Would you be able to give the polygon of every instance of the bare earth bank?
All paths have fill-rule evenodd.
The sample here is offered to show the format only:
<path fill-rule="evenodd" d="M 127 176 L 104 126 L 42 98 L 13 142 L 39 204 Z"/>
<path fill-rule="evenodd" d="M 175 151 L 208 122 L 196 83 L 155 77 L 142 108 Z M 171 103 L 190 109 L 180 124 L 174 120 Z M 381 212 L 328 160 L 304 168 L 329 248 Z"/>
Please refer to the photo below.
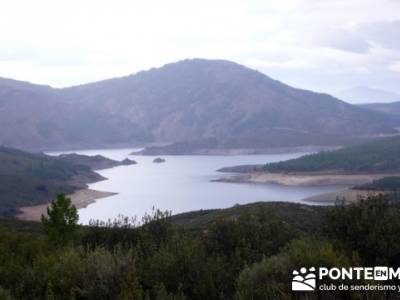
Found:
<path fill-rule="evenodd" d="M 388 174 L 319 174 L 315 173 L 303 174 L 278 173 L 256 172 L 252 172 L 250 173 L 230 176 L 226 176 L 214 181 L 229 182 L 243 182 L 266 183 L 273 183 L 291 186 L 311 186 L 334 185 L 345 185 L 352 186 L 362 184 L 387 176 Z"/>
<path fill-rule="evenodd" d="M 290 186 L 313 186 L 336 185 L 349 186 L 349 187 L 366 183 L 384 177 L 395 174 L 342 174 L 302 173 L 293 174 L 286 173 L 250 172 L 250 173 L 243 174 L 224 177 L 216 180 L 217 181 L 238 183 L 239 182 L 268 183 L 272 183 Z M 381 191 L 354 190 L 350 189 L 344 189 L 336 192 L 326 193 L 316 195 L 302 199 L 304 201 L 308 201 L 311 203 L 334 203 L 337 199 L 341 199 L 345 198 L 347 203 L 353 203 L 359 201 L 360 198 L 385 193 Z"/>
<path fill-rule="evenodd" d="M 315 203 L 334 203 L 339 200 L 345 199 L 346 203 L 353 203 L 358 202 L 361 198 L 365 198 L 369 196 L 376 196 L 380 194 L 385 194 L 385 191 L 379 191 L 359 190 L 346 189 L 342 190 L 336 192 L 326 193 L 316 195 L 304 198 L 303 201 L 307 201 Z"/>
<path fill-rule="evenodd" d="M 81 189 L 68 196 L 71 200 L 73 205 L 77 208 L 83 208 L 94 202 L 98 199 L 108 197 L 116 194 L 117 193 L 99 191 L 95 190 L 87 189 Z M 22 212 L 15 216 L 19 219 L 23 220 L 40 221 L 41 215 L 47 213 L 47 208 L 49 203 L 40 205 L 33 206 L 21 207 L 20 210 Z"/>

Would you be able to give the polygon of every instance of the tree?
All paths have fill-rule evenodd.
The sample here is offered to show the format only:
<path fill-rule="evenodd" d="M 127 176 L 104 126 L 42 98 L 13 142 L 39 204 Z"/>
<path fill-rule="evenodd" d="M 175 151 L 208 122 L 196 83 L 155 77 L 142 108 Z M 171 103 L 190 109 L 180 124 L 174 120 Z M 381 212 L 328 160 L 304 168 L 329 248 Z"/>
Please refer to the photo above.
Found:
<path fill-rule="evenodd" d="M 347 205 L 340 203 L 334 207 L 328 210 L 325 220 L 324 232 L 327 237 L 343 244 L 349 252 L 353 251 L 357 251 L 360 255 L 365 265 L 375 265 L 398 266 L 400 263 L 400 203 L 386 195 L 370 196 L 362 200 L 358 203 Z"/>
<path fill-rule="evenodd" d="M 326 299 L 350 299 L 345 297 L 339 292 L 327 294 L 325 292 L 317 291 L 313 294 L 292 293 L 290 286 L 293 271 L 298 270 L 302 267 L 317 267 L 321 266 L 328 267 L 349 267 L 353 265 L 359 265 L 359 261 L 357 256 L 351 257 L 347 256 L 342 250 L 335 248 L 331 241 L 311 238 L 302 238 L 290 241 L 277 255 L 268 257 L 245 268 L 239 275 L 236 281 L 236 299 L 240 300 L 249 299 Z M 326 282 L 320 281 L 319 284 Z M 359 298 L 350 298 L 354 300 Z"/>
<path fill-rule="evenodd" d="M 1 287 L 0 288 L 0 299 L 3 300 L 10 300 L 12 299 L 9 293 Z"/>
<path fill-rule="evenodd" d="M 71 203 L 71 199 L 64 196 L 64 194 L 59 194 L 56 200 L 52 202 L 50 206 L 47 209 L 47 216 L 42 215 L 41 220 L 43 226 L 46 233 L 51 241 L 55 243 L 56 245 L 63 246 L 76 240 L 78 233 L 79 227 L 77 223 L 79 219 L 76 207 Z"/>

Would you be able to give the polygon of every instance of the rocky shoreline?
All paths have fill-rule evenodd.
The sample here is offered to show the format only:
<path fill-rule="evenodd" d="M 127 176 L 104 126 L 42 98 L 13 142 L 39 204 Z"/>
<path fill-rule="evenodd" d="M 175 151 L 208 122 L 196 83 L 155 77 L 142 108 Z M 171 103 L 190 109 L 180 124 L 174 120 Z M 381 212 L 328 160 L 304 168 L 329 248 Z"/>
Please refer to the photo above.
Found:
<path fill-rule="evenodd" d="M 336 186 L 348 186 L 349 188 L 336 191 L 337 192 L 324 193 L 315 195 L 302 199 L 302 201 L 317 204 L 333 204 L 338 200 L 345 199 L 346 203 L 354 203 L 360 200 L 359 199 L 386 193 L 385 191 L 380 191 L 362 190 L 350 189 L 354 186 L 367 183 L 393 174 L 331 174 L 327 173 L 323 174 L 308 173 L 310 174 L 271 173 L 258 171 L 250 171 L 251 167 L 254 170 L 254 166 L 237 166 L 239 167 L 234 167 L 239 174 L 223 177 L 212 181 L 220 182 L 243 183 L 270 183 L 291 186 L 325 186 L 329 185 Z"/>
<path fill-rule="evenodd" d="M 242 182 L 246 183 L 272 183 L 291 186 L 316 186 L 337 185 L 352 186 L 362 184 L 388 176 L 388 174 L 340 174 L 318 173 L 306 174 L 308 173 L 273 173 L 257 171 L 253 172 L 236 175 L 225 176 L 215 180 L 217 182 L 227 182 L 238 183 Z"/>
<path fill-rule="evenodd" d="M 205 146 L 192 145 L 189 143 L 185 143 L 177 143 L 160 146 L 153 146 L 147 147 L 139 151 L 132 152 L 131 155 L 157 156 L 160 155 L 219 155 L 223 156 L 230 155 L 247 155 L 270 154 L 283 154 L 305 152 L 303 153 L 317 152 L 327 150 L 332 150 L 340 148 L 339 146 L 307 146 L 285 147 L 254 148 L 237 148 Z"/>

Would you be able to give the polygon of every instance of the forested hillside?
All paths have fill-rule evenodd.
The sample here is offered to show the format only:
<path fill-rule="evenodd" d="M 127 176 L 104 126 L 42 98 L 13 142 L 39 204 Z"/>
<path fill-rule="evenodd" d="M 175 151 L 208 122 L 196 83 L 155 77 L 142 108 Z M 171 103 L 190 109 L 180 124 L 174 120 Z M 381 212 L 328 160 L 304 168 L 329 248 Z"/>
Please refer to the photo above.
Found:
<path fill-rule="evenodd" d="M 311 295 L 291 292 L 292 270 L 305 266 L 333 266 L 337 267 L 382 265 L 397 267 L 400 262 L 398 257 L 400 241 L 400 208 L 398 203 L 380 195 L 349 206 L 317 207 L 286 203 L 259 203 L 233 207 L 225 210 L 199 211 L 171 217 L 167 214 L 157 211 L 143 219 L 143 226 L 137 227 L 135 222 L 123 218 L 107 223 L 93 223 L 88 227 L 74 227 L 76 235 L 71 235 L 68 243 L 57 244 L 44 226 L 44 232 L 36 225 L 19 221 L 0 221 L 0 298 L 24 300 L 49 299 L 147 299 L 289 299 L 307 297 Z M 362 299 L 366 297 L 376 299 L 395 299 L 395 294 L 383 291 L 317 291 L 312 294 L 313 299 Z"/>
<path fill-rule="evenodd" d="M 378 139 L 332 151 L 325 151 L 282 162 L 272 163 L 265 165 L 263 169 L 269 172 L 318 172 L 322 171 L 326 172 L 330 171 L 341 172 L 400 172 L 400 136 L 395 136 Z"/>
<path fill-rule="evenodd" d="M 85 187 L 85 183 L 96 181 L 103 178 L 92 170 L 87 166 L 76 164 L 69 161 L 41 154 L 34 154 L 21 151 L 15 149 L 0 147 L 0 217 L 9 216 L 14 216 L 17 212 L 18 207 L 40 204 L 48 202 L 55 198 L 58 193 L 71 193 L 77 189 Z"/>
<path fill-rule="evenodd" d="M 361 185 L 357 185 L 352 189 L 362 190 L 383 191 L 395 192 L 399 193 L 400 191 L 400 176 L 390 176 L 382 178 L 372 181 L 372 182 Z"/>

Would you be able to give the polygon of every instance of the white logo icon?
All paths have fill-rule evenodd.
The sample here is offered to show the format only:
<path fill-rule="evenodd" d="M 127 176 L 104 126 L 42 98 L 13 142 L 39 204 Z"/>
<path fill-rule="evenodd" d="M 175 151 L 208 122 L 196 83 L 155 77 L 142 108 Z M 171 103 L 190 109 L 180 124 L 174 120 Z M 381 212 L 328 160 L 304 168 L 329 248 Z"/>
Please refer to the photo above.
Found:
<path fill-rule="evenodd" d="M 387 280 L 389 279 L 388 276 L 389 272 L 388 267 L 374 267 L 374 280 L 381 281 Z"/>
<path fill-rule="evenodd" d="M 316 269 L 313 267 L 309 268 L 308 270 L 304 267 L 302 267 L 299 272 L 295 270 L 293 272 L 292 287 L 292 291 L 314 291 L 316 286 L 316 277 L 315 273 L 314 273 Z"/>

